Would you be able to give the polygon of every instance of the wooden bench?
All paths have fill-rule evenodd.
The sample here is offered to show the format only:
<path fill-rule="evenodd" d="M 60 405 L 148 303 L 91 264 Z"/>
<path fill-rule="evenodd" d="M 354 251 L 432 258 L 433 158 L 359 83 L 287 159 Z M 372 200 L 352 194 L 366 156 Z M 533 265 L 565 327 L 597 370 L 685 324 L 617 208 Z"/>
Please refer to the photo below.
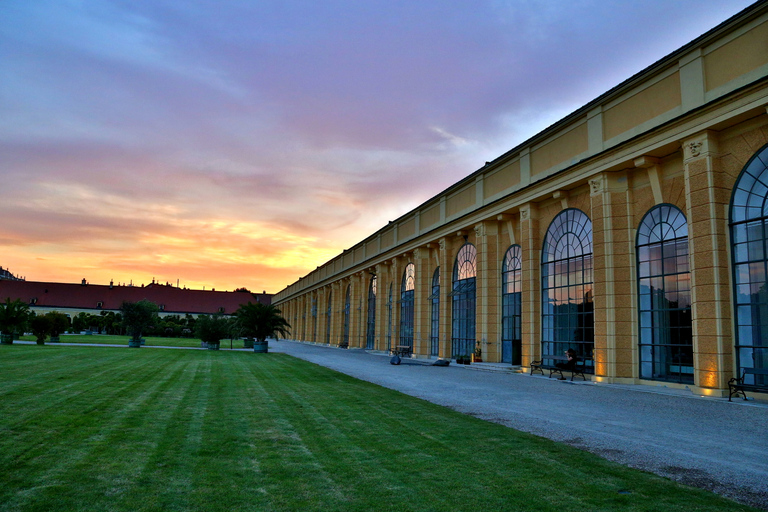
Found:
<path fill-rule="evenodd" d="M 560 368 L 556 363 L 562 363 L 567 361 L 567 357 L 563 356 L 546 356 L 541 359 L 530 362 L 530 374 L 533 375 L 536 371 L 544 375 L 544 370 L 549 370 L 549 379 L 555 374 L 559 374 L 561 380 L 565 380 L 563 371 L 571 372 L 571 382 L 577 376 L 581 376 L 584 381 L 586 381 L 585 372 L 587 370 L 586 361 L 591 360 L 591 357 L 577 357 L 577 361 L 573 368 Z M 553 362 L 545 365 L 544 360 Z"/>
<path fill-rule="evenodd" d="M 744 368 L 740 378 L 736 377 L 730 379 L 728 383 L 729 387 L 729 401 L 732 401 L 732 397 L 741 393 L 744 400 L 748 400 L 745 391 L 768 392 L 768 378 L 765 384 L 751 384 L 745 383 L 746 378 L 749 374 L 755 376 L 754 379 L 756 382 L 758 376 L 762 375 L 768 377 L 768 369 L 748 368 Z"/>

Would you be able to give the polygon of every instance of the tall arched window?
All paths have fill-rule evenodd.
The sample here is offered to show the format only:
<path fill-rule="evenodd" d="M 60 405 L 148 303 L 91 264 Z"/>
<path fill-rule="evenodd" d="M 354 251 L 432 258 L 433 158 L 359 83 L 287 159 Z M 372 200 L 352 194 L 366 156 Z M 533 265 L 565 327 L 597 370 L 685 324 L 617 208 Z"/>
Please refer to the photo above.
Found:
<path fill-rule="evenodd" d="M 678 208 L 664 203 L 649 210 L 643 218 L 638 229 L 637 244 L 640 341 L 640 378 L 690 383 L 694 382 L 690 279 L 688 255 L 688 234 L 686 218 Z"/>
<path fill-rule="evenodd" d="M 502 345 L 502 362 L 517 365 L 521 365 L 521 350 L 522 346 L 521 337 L 521 247 L 513 244 L 506 252 L 502 267 L 502 335 L 501 339 Z"/>
<path fill-rule="evenodd" d="M 392 349 L 392 316 L 393 294 L 393 285 L 391 282 L 390 284 L 387 301 L 387 328 L 386 332 L 387 340 L 387 349 L 388 351 Z"/>
<path fill-rule="evenodd" d="M 439 316 L 440 294 L 440 269 L 438 266 L 433 274 L 432 285 L 432 292 L 428 299 L 431 300 L 430 335 L 430 356 L 439 356 Z"/>
<path fill-rule="evenodd" d="M 573 348 L 579 356 L 592 357 L 594 345 L 593 289 L 592 225 L 588 216 L 578 209 L 566 209 L 556 216 L 549 227 L 544 241 L 542 255 L 542 356 L 546 365 L 555 362 L 550 356 L 561 357 L 569 348 Z"/>
<path fill-rule="evenodd" d="M 344 320 L 343 337 L 341 345 L 344 347 L 349 347 L 350 316 L 351 311 L 351 285 L 348 285 L 346 290 L 344 310 Z"/>
<path fill-rule="evenodd" d="M 400 303 L 400 339 L 399 344 L 401 345 L 413 347 L 414 315 L 414 296 L 415 274 L 415 267 L 413 263 L 409 263 L 406 267 L 402 277 Z"/>
<path fill-rule="evenodd" d="M 475 327 L 476 277 L 476 249 L 474 245 L 466 243 L 459 249 L 453 269 L 452 298 L 452 356 L 470 355 L 474 352 L 476 340 Z"/>
<path fill-rule="evenodd" d="M 375 335 L 376 307 L 377 279 L 376 275 L 373 275 L 369 283 L 368 298 L 367 326 L 366 339 L 366 349 L 374 349 Z"/>
<path fill-rule="evenodd" d="M 331 330 L 332 308 L 332 291 L 328 291 L 328 304 L 326 317 L 326 343 L 330 345 L 331 339 Z"/>
<path fill-rule="evenodd" d="M 732 248 L 732 265 L 736 311 L 736 354 L 739 376 L 743 368 L 768 369 L 768 288 L 767 275 L 768 255 L 765 248 L 768 243 L 768 144 L 754 155 L 741 172 L 733 191 L 730 209 L 730 225 Z M 768 384 L 768 376 L 747 375 L 747 383 Z"/>

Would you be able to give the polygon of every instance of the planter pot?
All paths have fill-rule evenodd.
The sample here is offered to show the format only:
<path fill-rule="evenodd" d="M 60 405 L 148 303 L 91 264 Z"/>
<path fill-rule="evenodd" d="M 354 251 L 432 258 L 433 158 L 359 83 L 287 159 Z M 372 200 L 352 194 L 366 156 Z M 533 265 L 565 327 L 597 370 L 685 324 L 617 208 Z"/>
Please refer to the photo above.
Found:
<path fill-rule="evenodd" d="M 255 341 L 253 347 L 254 352 L 257 353 L 268 353 L 268 342 L 266 341 L 263 342 Z"/>
<path fill-rule="evenodd" d="M 58 336 L 51 336 L 49 341 L 53 343 L 57 343 L 60 342 L 60 337 Z"/>
<path fill-rule="evenodd" d="M 206 342 L 201 342 L 201 348 L 208 348 L 208 343 Z"/>
<path fill-rule="evenodd" d="M 9 345 L 13 344 L 13 335 L 11 334 L 1 334 L 0 337 L 0 344 L 4 344 Z"/>
<path fill-rule="evenodd" d="M 218 344 L 208 343 L 208 350 L 219 350 L 220 344 Z"/>
<path fill-rule="evenodd" d="M 139 341 L 135 341 L 131 339 L 130 341 L 129 339 L 129 348 L 140 348 L 141 346 L 141 342 Z"/>
<path fill-rule="evenodd" d="M 140 345 L 145 345 L 146 340 L 143 337 L 140 342 Z"/>
<path fill-rule="evenodd" d="M 243 340 L 244 346 L 244 348 L 249 349 L 254 347 L 254 339 L 252 338 L 246 338 Z"/>
<path fill-rule="evenodd" d="M 45 341 L 36 341 L 36 344 L 39 345 L 45 345 Z"/>

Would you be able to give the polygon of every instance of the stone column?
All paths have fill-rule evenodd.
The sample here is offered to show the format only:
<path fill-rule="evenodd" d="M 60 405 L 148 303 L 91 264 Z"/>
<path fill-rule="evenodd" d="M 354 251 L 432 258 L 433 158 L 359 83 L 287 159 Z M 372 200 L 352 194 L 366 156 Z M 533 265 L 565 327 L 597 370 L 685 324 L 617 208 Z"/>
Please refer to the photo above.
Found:
<path fill-rule="evenodd" d="M 626 172 L 599 175 L 590 180 L 591 217 L 593 232 L 593 270 L 594 348 L 595 379 L 613 382 L 621 381 L 632 382 L 637 372 L 637 331 L 635 322 L 637 309 L 636 274 L 634 262 L 634 229 L 630 207 L 633 202 Z"/>
<path fill-rule="evenodd" d="M 392 259 L 391 272 L 391 282 L 393 283 L 392 314 L 392 336 L 391 345 L 394 346 L 401 344 L 400 339 L 400 299 L 403 274 L 405 267 L 409 261 L 409 256 L 404 255 L 403 257 L 396 257 Z"/>
<path fill-rule="evenodd" d="M 531 360 L 537 360 L 541 358 L 541 257 L 542 237 L 540 230 L 537 206 L 533 203 L 526 203 L 520 207 L 520 223 L 522 263 L 521 322 L 522 353 L 521 357 L 522 367 L 529 367 Z"/>
<path fill-rule="evenodd" d="M 498 242 L 499 234 L 498 223 L 494 220 L 489 220 L 476 225 L 474 229 L 477 252 L 476 303 L 476 336 L 482 351 L 483 362 L 501 362 L 500 295 L 500 257 L 498 253 Z"/>
<path fill-rule="evenodd" d="M 429 355 L 430 322 L 431 302 L 428 298 L 431 294 L 431 274 L 434 264 L 431 260 L 430 255 L 431 251 L 427 248 L 416 248 L 414 252 L 415 278 L 414 311 L 414 354 L 425 357 Z"/>
<path fill-rule="evenodd" d="M 376 317 L 375 318 L 375 332 L 376 332 L 374 345 L 376 350 L 382 351 L 386 349 L 386 329 L 387 313 L 386 308 L 388 283 L 387 266 L 383 263 L 375 266 L 375 270 L 377 277 Z"/>
<path fill-rule="evenodd" d="M 728 223 L 727 215 L 731 192 L 724 182 L 725 174 L 718 150 L 718 141 L 716 132 L 706 131 L 691 137 L 683 142 L 686 197 L 686 212 L 689 229 L 689 251 L 691 267 L 691 288 L 695 384 L 700 387 L 702 393 L 720 395 L 722 390 L 727 389 L 727 382 L 733 373 L 730 292 L 730 276 L 728 268 L 728 254 L 729 240 L 727 235 Z"/>
<path fill-rule="evenodd" d="M 452 330 L 451 323 L 451 304 L 452 300 L 450 293 L 452 289 L 453 245 L 450 238 L 444 237 L 439 240 L 440 283 L 439 326 L 439 357 L 449 359 L 452 357 L 451 335 Z"/>

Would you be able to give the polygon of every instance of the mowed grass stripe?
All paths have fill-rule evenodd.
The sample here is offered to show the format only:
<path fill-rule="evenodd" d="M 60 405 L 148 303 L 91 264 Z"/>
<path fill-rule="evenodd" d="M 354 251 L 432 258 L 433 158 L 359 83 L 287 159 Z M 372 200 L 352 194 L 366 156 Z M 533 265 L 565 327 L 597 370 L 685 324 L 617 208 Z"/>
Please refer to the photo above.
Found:
<path fill-rule="evenodd" d="M 182 361 L 176 364 L 164 357 L 134 358 L 136 354 L 126 353 L 127 361 L 133 362 L 130 382 L 105 376 L 99 390 L 108 392 L 103 394 L 83 391 L 77 393 L 71 402 L 57 412 L 54 416 L 57 421 L 55 428 L 37 447 L 36 453 L 29 453 L 20 460 L 18 473 L 36 471 L 39 475 L 36 488 L 28 490 L 19 497 L 19 505 L 30 504 L 55 503 L 58 507 L 75 509 L 84 500 L 98 500 L 101 494 L 115 495 L 115 487 L 136 484 L 135 477 L 152 439 L 153 428 L 147 428 L 146 422 L 156 423 L 162 422 L 164 415 L 162 396 L 181 376 Z M 67 485 L 71 475 L 78 475 L 78 486 Z M 98 483 L 109 481 L 111 487 L 105 489 Z M 100 490 L 96 496 L 89 496 L 91 488 Z M 23 478 L 22 474 L 9 473 L 16 478 Z M 90 389 L 93 382 L 89 380 L 85 385 Z"/>
<path fill-rule="evenodd" d="M 2 405 L 0 448 L 0 510 L 537 510 L 751 510 L 720 497 L 605 461 L 592 454 L 481 420 L 283 355 L 227 352 L 60 347 L 55 353 L 36 346 L 0 348 L 0 386 L 17 387 L 16 400 Z M 66 372 L 71 400 L 64 400 L 45 382 L 57 372 Z M 46 376 L 37 381 L 20 368 L 21 362 Z M 114 366 L 115 372 L 104 371 L 100 365 Z"/>

